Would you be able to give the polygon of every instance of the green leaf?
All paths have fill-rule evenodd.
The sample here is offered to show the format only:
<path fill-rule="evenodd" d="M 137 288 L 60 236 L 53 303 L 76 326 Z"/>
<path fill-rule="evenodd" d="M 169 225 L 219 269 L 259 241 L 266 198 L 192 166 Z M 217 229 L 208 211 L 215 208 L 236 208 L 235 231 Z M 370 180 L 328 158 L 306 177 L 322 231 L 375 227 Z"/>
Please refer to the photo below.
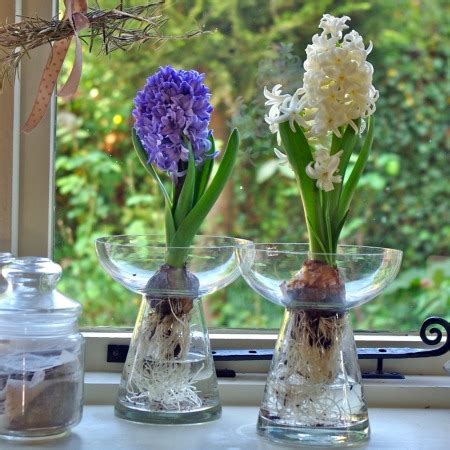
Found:
<path fill-rule="evenodd" d="M 202 223 L 218 198 L 226 184 L 230 176 L 235 163 L 239 146 L 239 136 L 238 132 L 235 128 L 230 137 L 221 162 L 213 180 L 196 204 L 178 228 L 174 237 L 172 245 L 177 246 L 189 246 Z"/>
<path fill-rule="evenodd" d="M 342 189 L 342 193 L 339 202 L 337 216 L 338 224 L 345 217 L 347 213 L 359 180 L 362 174 L 368 159 L 369 153 L 373 142 L 374 126 L 374 120 L 372 115 L 368 121 L 368 131 L 362 147 L 356 162 L 348 179 Z"/>
<path fill-rule="evenodd" d="M 295 132 L 292 131 L 288 122 L 282 122 L 279 127 L 282 143 L 290 164 L 295 174 L 300 192 L 307 224 L 311 248 L 312 251 L 317 251 L 320 247 L 322 252 L 323 245 L 318 237 L 321 232 L 321 223 L 317 213 L 317 207 L 319 203 L 318 192 L 314 180 L 307 176 L 306 172 L 306 168 L 309 163 L 313 161 L 311 149 L 301 127 L 295 123 Z"/>
<path fill-rule="evenodd" d="M 330 215 L 330 200 L 325 192 L 320 191 L 323 196 L 323 203 L 325 207 L 323 209 L 326 228 L 328 249 L 328 253 L 335 253 L 335 249 L 337 248 L 337 241 L 334 240 L 333 232 Z"/>
<path fill-rule="evenodd" d="M 283 122 L 279 126 L 282 142 L 291 166 L 295 173 L 303 195 L 316 190 L 314 180 L 306 175 L 306 166 L 313 161 L 312 153 L 308 142 L 301 128 L 298 124 L 295 124 L 296 133 L 292 131 L 288 122 Z"/>
<path fill-rule="evenodd" d="M 132 134 L 132 141 L 137 154 L 140 161 L 149 174 L 155 179 L 164 197 L 166 202 L 172 207 L 172 202 L 168 193 L 163 183 L 155 170 L 152 165 L 147 163 L 147 154 L 134 128 L 133 127 Z"/>
<path fill-rule="evenodd" d="M 338 217 L 339 212 L 338 207 L 344 181 L 345 174 L 348 166 L 349 161 L 355 145 L 359 138 L 354 129 L 348 124 L 341 138 L 339 138 L 333 134 L 331 150 L 331 154 L 334 154 L 341 150 L 343 152 L 340 158 L 338 173 L 342 178 L 342 182 L 334 185 L 334 190 L 329 193 L 330 213 L 330 219 L 333 229 L 333 236 L 336 237 L 335 242 L 336 246 L 339 235 L 336 232 L 339 220 Z M 356 122 L 357 127 L 361 126 L 358 119 Z"/>
<path fill-rule="evenodd" d="M 343 138 L 345 136 L 342 136 L 342 128 L 341 131 L 341 137 L 339 137 L 335 134 L 333 132 L 332 137 L 331 146 L 330 150 L 330 154 L 332 155 L 336 153 L 340 150 L 341 150 Z"/>
<path fill-rule="evenodd" d="M 208 185 L 211 174 L 213 169 L 214 163 L 214 158 L 208 158 L 203 164 L 197 171 L 196 183 L 193 202 L 194 206 L 202 196 L 205 190 Z M 209 154 L 213 155 L 216 151 L 215 141 L 211 133 L 209 140 L 211 143 L 211 148 Z"/>
<path fill-rule="evenodd" d="M 344 180 L 345 173 L 347 169 L 348 163 L 352 154 L 354 148 L 359 138 L 358 134 L 356 134 L 354 129 L 348 124 L 344 134 L 340 140 L 340 144 L 338 149 L 336 151 L 342 150 L 342 154 L 339 163 L 339 173 L 342 177 L 342 180 Z M 360 120 L 356 120 L 356 126 L 359 127 L 360 125 Z"/>
<path fill-rule="evenodd" d="M 339 169 L 339 173 L 342 177 L 343 181 L 349 161 L 354 148 L 360 137 L 355 132 L 353 128 L 349 125 L 348 125 L 344 134 L 341 141 L 341 146 L 340 150 L 343 150 L 340 160 Z M 359 128 L 360 122 L 359 120 L 355 123 Z"/>
<path fill-rule="evenodd" d="M 166 202 L 165 209 L 165 224 L 166 238 L 166 242 L 167 246 L 171 246 L 172 245 L 172 241 L 176 231 L 174 217 L 173 219 L 172 211 L 171 207 Z"/>
<path fill-rule="evenodd" d="M 149 174 L 155 179 L 164 197 L 165 201 L 165 219 L 166 241 L 167 245 L 170 245 L 176 230 L 175 225 L 174 219 L 172 215 L 172 202 L 168 193 L 163 183 L 155 170 L 152 165 L 147 163 L 147 154 L 144 149 L 140 140 L 134 128 L 133 127 L 132 134 L 132 141 L 137 154 L 140 161 Z"/>
<path fill-rule="evenodd" d="M 312 226 L 308 218 L 308 216 L 306 219 L 308 227 L 308 230 L 310 230 L 316 240 L 319 247 L 318 249 L 312 250 L 314 253 L 328 253 L 325 246 L 322 241 L 320 237 L 316 232 Z"/>
<path fill-rule="evenodd" d="M 336 252 L 337 248 L 337 243 L 338 243 L 341 232 L 348 216 L 349 211 L 347 210 L 346 214 L 344 216 L 338 224 L 334 229 L 333 239 L 334 239 L 335 246 L 334 248 L 334 252 Z"/>
<path fill-rule="evenodd" d="M 184 219 L 188 214 L 192 208 L 193 204 L 194 191 L 195 185 L 195 179 L 196 173 L 194 156 L 191 145 L 192 144 L 188 143 L 189 153 L 189 158 L 187 172 L 175 209 L 173 216 L 175 222 L 175 226 L 177 229 Z"/>

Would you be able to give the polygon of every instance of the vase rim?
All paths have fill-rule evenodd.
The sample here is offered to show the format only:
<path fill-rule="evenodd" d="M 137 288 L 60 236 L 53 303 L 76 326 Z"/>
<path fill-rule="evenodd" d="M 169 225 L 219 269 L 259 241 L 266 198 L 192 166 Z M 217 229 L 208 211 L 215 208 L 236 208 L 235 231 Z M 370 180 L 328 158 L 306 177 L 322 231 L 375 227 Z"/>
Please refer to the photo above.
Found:
<path fill-rule="evenodd" d="M 132 247 L 151 248 L 184 249 L 212 249 L 235 248 L 244 248 L 253 246 L 253 242 L 249 240 L 241 238 L 226 236 L 200 234 L 195 236 L 195 238 L 202 238 L 214 240 L 223 241 L 223 244 L 198 245 L 194 243 L 189 246 L 167 246 L 164 235 L 160 234 L 143 234 L 131 235 L 124 234 L 120 235 L 109 235 L 94 239 L 97 246 L 107 244 L 110 246 L 119 247 Z M 130 242 L 134 239 L 137 240 L 141 240 L 141 242 Z"/>
<path fill-rule="evenodd" d="M 253 247 L 254 251 L 265 252 L 275 251 L 284 254 L 290 254 L 326 256 L 326 255 L 339 256 L 347 255 L 351 254 L 353 256 L 370 256 L 379 255 L 387 253 L 398 254 L 403 254 L 401 250 L 385 247 L 357 245 L 338 245 L 338 250 L 341 249 L 344 251 L 334 253 L 318 252 L 310 251 L 308 243 L 294 242 L 253 242 Z M 270 246 L 284 247 L 287 249 L 279 248 L 270 248 Z"/>

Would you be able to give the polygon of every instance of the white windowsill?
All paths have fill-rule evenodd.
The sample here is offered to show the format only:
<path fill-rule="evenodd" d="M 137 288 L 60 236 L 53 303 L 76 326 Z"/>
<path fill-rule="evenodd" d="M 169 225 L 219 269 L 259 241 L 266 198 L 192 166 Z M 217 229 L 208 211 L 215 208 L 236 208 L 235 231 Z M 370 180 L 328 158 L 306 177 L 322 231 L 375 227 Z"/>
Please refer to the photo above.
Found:
<path fill-rule="evenodd" d="M 44 441 L 33 445 L 19 445 L 0 440 L 0 449 L 5 450 L 15 450 L 19 448 L 33 450 L 59 449 L 63 450 L 281 450 L 287 447 L 270 443 L 256 434 L 256 421 L 265 383 L 265 374 L 238 373 L 236 378 L 219 378 L 219 389 L 223 407 L 223 414 L 220 420 L 200 425 L 164 426 L 138 424 L 115 418 L 113 405 L 116 397 L 121 374 L 116 372 L 85 372 L 85 404 L 82 422 L 75 427 L 70 435 L 61 439 Z M 408 376 L 403 380 L 364 380 L 365 395 L 368 402 L 372 436 L 368 444 L 359 448 L 368 449 L 443 450 L 448 448 L 449 439 L 448 428 L 450 421 L 450 376 Z"/>
<path fill-rule="evenodd" d="M 225 406 L 221 420 L 200 425 L 188 426 L 155 426 L 132 423 L 116 418 L 110 405 L 89 405 L 85 407 L 83 420 L 67 438 L 26 447 L 35 450 L 53 449 L 64 450 L 280 450 L 286 447 L 268 442 L 256 434 L 255 426 L 258 410 L 257 406 Z M 372 408 L 369 412 L 372 433 L 369 443 L 358 448 L 384 450 L 422 450 L 426 449 L 441 450 L 447 449 L 449 440 L 447 424 L 450 418 L 450 411 L 440 409 L 402 409 Z M 17 450 L 18 446 L 13 444 L 6 444 L 1 450 Z"/>

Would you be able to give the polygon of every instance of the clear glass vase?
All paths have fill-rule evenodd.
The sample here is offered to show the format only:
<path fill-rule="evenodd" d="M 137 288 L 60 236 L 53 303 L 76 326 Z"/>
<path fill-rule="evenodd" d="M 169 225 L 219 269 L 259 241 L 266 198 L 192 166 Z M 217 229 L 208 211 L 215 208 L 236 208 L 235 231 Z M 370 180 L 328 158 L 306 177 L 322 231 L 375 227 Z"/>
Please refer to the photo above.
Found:
<path fill-rule="evenodd" d="M 102 266 L 113 278 L 132 291 L 142 294 L 142 301 L 123 372 L 115 410 L 118 417 L 138 422 L 166 424 L 182 424 L 207 422 L 221 417 L 221 409 L 216 376 L 202 305 L 202 297 L 231 283 L 239 276 L 236 251 L 250 245 L 249 241 L 224 237 L 198 236 L 190 248 L 167 248 L 159 236 L 145 236 L 112 236 L 99 239 L 96 243 L 97 252 Z M 166 262 L 178 259 L 186 264 L 170 265 Z"/>
<path fill-rule="evenodd" d="M 205 324 L 201 299 L 183 301 L 169 300 L 162 303 L 153 302 L 144 296 L 123 373 L 116 405 L 116 414 L 129 420 L 156 423 L 196 423 L 212 420 L 220 416 L 221 411 L 215 370 L 210 347 L 207 329 Z"/>
<path fill-rule="evenodd" d="M 402 253 L 396 250 L 370 247 L 340 246 L 336 254 L 311 254 L 306 244 L 255 244 L 251 257 L 247 253 L 241 258 L 240 265 L 245 278 L 252 288 L 267 299 L 285 307 L 285 313 L 268 376 L 257 425 L 258 433 L 276 442 L 323 446 L 348 446 L 359 445 L 369 439 L 370 430 L 366 402 L 364 396 L 356 348 L 348 310 L 370 300 L 380 293 L 396 275 L 400 266 Z"/>
<path fill-rule="evenodd" d="M 8 284 L 7 280 L 3 277 L 2 272 L 2 268 L 6 265 L 11 263 L 14 259 L 13 255 L 10 253 L 4 252 L 0 252 L 0 294 L 1 294 L 7 290 Z"/>

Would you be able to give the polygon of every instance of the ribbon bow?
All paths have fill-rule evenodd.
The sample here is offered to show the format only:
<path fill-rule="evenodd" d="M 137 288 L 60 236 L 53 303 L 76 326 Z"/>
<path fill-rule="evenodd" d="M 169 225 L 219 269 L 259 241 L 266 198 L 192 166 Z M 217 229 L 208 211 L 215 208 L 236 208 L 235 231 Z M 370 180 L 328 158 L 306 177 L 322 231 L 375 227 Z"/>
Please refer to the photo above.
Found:
<path fill-rule="evenodd" d="M 89 21 L 85 14 L 87 11 L 87 0 L 64 0 L 65 6 L 65 11 L 64 18 L 68 19 L 73 31 L 73 36 L 59 41 L 55 42 L 52 49 L 43 72 L 34 104 L 31 112 L 23 128 L 23 132 L 30 132 L 39 124 L 45 114 L 51 99 L 52 93 L 56 85 L 59 74 L 73 38 L 75 38 L 76 46 L 75 60 L 70 74 L 64 86 L 58 91 L 57 95 L 64 97 L 72 97 L 76 92 L 81 78 L 82 68 L 82 47 L 78 32 L 83 29 L 89 26 Z"/>

